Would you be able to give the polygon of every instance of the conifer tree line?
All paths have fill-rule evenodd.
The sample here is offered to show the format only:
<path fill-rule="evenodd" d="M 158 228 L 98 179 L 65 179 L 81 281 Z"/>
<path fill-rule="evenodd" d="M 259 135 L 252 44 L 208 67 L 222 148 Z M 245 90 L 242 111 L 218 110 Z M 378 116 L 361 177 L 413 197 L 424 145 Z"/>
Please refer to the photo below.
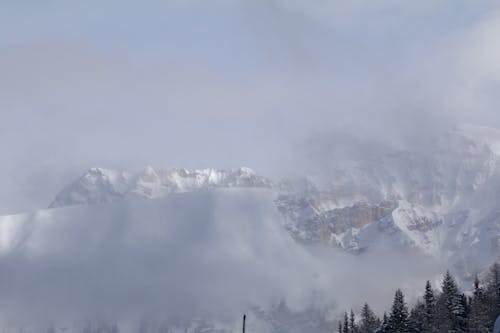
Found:
<path fill-rule="evenodd" d="M 500 314 L 500 265 L 496 263 L 489 270 L 488 274 L 481 280 L 476 277 L 472 294 L 467 296 L 459 289 L 455 279 L 448 270 L 445 275 L 441 284 L 441 291 L 439 292 L 434 289 L 429 281 L 426 282 L 424 293 L 411 308 L 407 305 L 403 292 L 400 289 L 396 290 L 390 311 L 384 314 L 382 318 L 378 318 L 369 305 L 365 303 L 357 320 L 353 311 L 345 312 L 343 319 L 338 324 L 337 333 L 484 333 L 489 333 L 493 331 L 494 322 Z"/>

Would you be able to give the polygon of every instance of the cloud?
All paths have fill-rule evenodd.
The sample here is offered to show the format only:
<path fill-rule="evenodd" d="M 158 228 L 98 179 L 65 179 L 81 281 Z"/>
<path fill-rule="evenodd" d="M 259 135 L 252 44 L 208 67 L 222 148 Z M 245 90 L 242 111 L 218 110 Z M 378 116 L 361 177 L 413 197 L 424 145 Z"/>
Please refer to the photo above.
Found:
<path fill-rule="evenodd" d="M 0 148 L 4 155 L 3 182 L 8 185 L 0 193 L 0 212 L 7 213 L 44 207 L 62 185 L 92 166 L 138 169 L 146 165 L 194 167 L 236 167 L 247 165 L 266 175 L 277 177 L 295 172 L 294 167 L 303 156 L 295 150 L 318 134 L 315 140 L 342 135 L 406 147 L 427 145 L 430 138 L 463 121 L 497 126 L 495 90 L 497 65 L 493 41 L 498 23 L 494 2 L 481 0 L 480 5 L 445 1 L 411 4 L 389 1 L 358 1 L 346 3 L 338 1 L 244 1 L 214 1 L 152 2 L 139 7 L 132 2 L 82 3 L 75 7 L 58 0 L 45 7 L 28 0 L 2 6 L 1 29 L 9 32 L 0 39 Z M 53 185 L 43 182 L 33 184 L 42 167 L 50 179 L 65 178 Z"/>
<path fill-rule="evenodd" d="M 350 307 L 357 307 L 367 301 L 380 312 L 387 307 L 395 286 L 408 287 L 413 291 L 414 283 L 438 272 L 438 265 L 429 258 L 410 257 L 392 249 L 378 248 L 369 254 L 355 257 L 339 253 L 332 249 L 308 249 L 294 241 L 281 225 L 281 218 L 273 203 L 273 194 L 264 190 L 229 189 L 202 193 L 189 193 L 174 195 L 164 199 L 121 202 L 102 205 L 69 207 L 1 218 L 0 271 L 2 277 L 0 305 L 2 324 L 25 323 L 29 326 L 53 321 L 58 324 L 66 322 L 78 323 L 85 318 L 105 318 L 110 321 L 123 323 L 144 318 L 165 320 L 169 323 L 207 318 L 214 321 L 238 322 L 241 314 L 256 305 L 266 310 L 284 300 L 292 311 L 306 311 L 310 306 L 333 307 L 336 314 Z M 402 279 L 408 285 L 400 286 Z"/>
<path fill-rule="evenodd" d="M 2 241 L 1 268 L 5 279 L 2 285 L 3 297 L 0 302 L 4 320 L 10 316 L 25 319 L 54 320 L 100 316 L 118 318 L 149 316 L 190 320 L 198 318 L 236 318 L 252 304 L 266 306 L 278 302 L 285 294 L 292 308 L 299 309 L 307 303 L 313 289 L 318 286 L 319 262 L 293 242 L 281 225 L 278 213 L 272 205 L 271 194 L 264 191 L 216 191 L 218 192 L 176 195 L 164 200 L 152 200 L 86 207 L 76 207 L 42 211 L 35 214 L 3 218 L 0 223 L 5 236 Z"/>
<path fill-rule="evenodd" d="M 146 166 L 235 168 L 244 165 L 275 178 L 329 168 L 331 161 L 375 154 L 391 147 L 426 150 L 436 137 L 462 121 L 500 127 L 497 96 L 500 73 L 497 40 L 500 18 L 495 1 L 443 1 L 423 2 L 375 1 L 219 1 L 152 1 L 139 5 L 135 1 L 80 2 L 53 1 L 42 4 L 36 1 L 2 2 L 0 11 L 0 43 L 0 184 L 0 215 L 46 207 L 58 191 L 89 167 L 96 166 L 133 170 Z M 292 242 L 280 227 L 274 209 L 252 196 L 245 205 L 234 195 L 193 194 L 160 201 L 73 208 L 0 218 L 3 238 L 14 220 L 18 247 L 0 259 L 0 314 L 43 320 L 50 317 L 102 313 L 119 318 L 142 312 L 164 311 L 159 315 L 223 314 L 233 320 L 253 302 L 269 306 L 284 298 L 294 310 L 304 310 L 315 293 L 324 302 L 343 310 L 369 301 L 379 312 L 389 306 L 376 300 L 389 300 L 400 281 L 422 281 L 441 271 L 440 264 L 379 249 L 355 259 L 334 252 L 303 248 Z M 381 261 L 392 263 L 390 269 L 380 271 Z"/>

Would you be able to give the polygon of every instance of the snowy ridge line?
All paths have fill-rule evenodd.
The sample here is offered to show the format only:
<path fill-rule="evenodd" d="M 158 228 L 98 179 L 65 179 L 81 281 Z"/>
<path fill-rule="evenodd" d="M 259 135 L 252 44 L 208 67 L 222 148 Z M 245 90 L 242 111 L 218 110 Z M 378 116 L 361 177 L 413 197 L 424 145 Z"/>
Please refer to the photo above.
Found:
<path fill-rule="evenodd" d="M 272 182 L 265 177 L 257 176 L 252 169 L 244 167 L 234 170 L 222 170 L 212 169 L 190 170 L 181 168 L 157 169 L 148 166 L 142 173 L 134 174 L 124 171 L 120 171 L 101 168 L 91 168 L 77 180 L 57 194 L 54 200 L 48 207 L 52 208 L 78 204 L 90 204 L 111 202 L 122 199 L 147 198 L 159 198 L 172 193 L 190 192 L 222 187 L 261 187 L 268 188 L 272 186 Z"/>

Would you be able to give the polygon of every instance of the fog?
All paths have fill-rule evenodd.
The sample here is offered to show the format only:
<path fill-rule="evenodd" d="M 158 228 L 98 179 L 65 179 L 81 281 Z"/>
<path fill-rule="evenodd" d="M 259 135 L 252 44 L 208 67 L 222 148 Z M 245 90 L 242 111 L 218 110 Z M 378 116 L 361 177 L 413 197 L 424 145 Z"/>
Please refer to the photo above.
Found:
<path fill-rule="evenodd" d="M 400 286 L 412 298 L 422 289 L 414 287 L 441 269 L 440 263 L 429 258 L 380 247 L 358 257 L 323 248 L 306 248 L 295 242 L 281 225 L 281 217 L 272 203 L 273 195 L 271 191 L 234 189 L 172 195 L 168 198 L 90 206 L 79 206 L 40 211 L 36 213 L 0 218 L 0 273 L 2 277 L 0 307 L 0 325 L 15 322 L 24 326 L 35 325 L 35 332 L 52 321 L 56 323 L 77 323 L 85 318 L 104 318 L 112 322 L 132 322 L 137 326 L 141 319 L 166 320 L 169 324 L 204 319 L 226 322 L 230 325 L 238 323 L 241 315 L 256 306 L 268 310 L 283 301 L 293 312 L 327 308 L 331 309 L 330 320 L 351 306 L 358 311 L 364 302 L 369 302 L 379 314 L 386 310 L 395 288 Z"/>
<path fill-rule="evenodd" d="M 500 128 L 498 92 L 500 81 L 500 43 L 500 8 L 496 1 L 479 0 L 472 2 L 452 0 L 405 2 L 387 0 L 325 1 L 274 0 L 154 1 L 18 1 L 0 1 L 0 216 L 46 208 L 57 192 L 93 165 L 135 171 L 147 167 L 225 168 L 252 167 L 259 174 L 277 179 L 321 171 L 331 160 L 381 152 L 388 147 L 425 150 L 432 146 L 434 137 L 464 122 Z M 21 248 L 1 258 L 0 313 L 38 318 L 108 311 L 115 317 L 158 310 L 185 316 L 188 308 L 201 317 L 215 311 L 236 319 L 251 303 L 277 304 L 284 296 L 292 309 L 301 310 L 315 302 L 308 297 L 321 291 L 320 302 L 339 308 L 359 306 L 368 299 L 380 313 L 396 287 L 433 277 L 444 269 L 440 262 L 419 258 L 411 259 L 379 249 L 357 259 L 330 251 L 313 254 L 297 245 L 259 215 L 254 221 L 234 219 L 240 223 L 219 231 L 215 218 L 205 225 L 188 207 L 184 222 L 170 225 L 176 238 L 149 243 L 151 234 L 134 240 L 148 246 L 135 247 L 133 236 L 158 227 L 152 223 L 137 231 L 136 208 L 121 206 L 117 217 L 102 207 L 95 211 L 110 218 L 94 229 L 80 230 L 86 216 L 80 214 L 70 229 L 62 213 L 58 218 L 62 226 L 49 224 L 45 237 L 36 238 L 33 230 L 43 233 L 44 224 L 33 226 L 44 216 L 24 215 L 22 224 L 29 231 Z M 177 258 L 158 256 L 158 250 L 175 253 L 185 248 L 184 255 Z M 171 258 L 177 272 L 156 265 Z M 380 259 L 392 262 L 392 270 L 379 271 Z M 212 216 L 212 208 L 201 205 L 198 212 Z M 102 239 L 116 229 L 123 238 Z M 37 253 L 36 247 L 53 249 L 54 253 Z M 118 253 L 125 258 L 105 267 Z M 172 277 L 168 280 L 149 280 L 154 275 Z M 382 285 L 365 285 L 367 276 Z M 65 273 L 70 272 L 72 284 L 66 285 Z M 107 277 L 95 274 L 110 267 Z M 215 283 L 206 289 L 205 278 Z M 238 225 L 249 233 L 232 230 Z M 241 284 L 250 285 L 242 294 Z M 140 287 L 144 292 L 129 294 Z"/>
<path fill-rule="evenodd" d="M 74 3 L 54 0 L 47 4 L 27 0 L 0 3 L 0 147 L 2 154 L 0 202 L 0 212 L 6 214 L 45 207 L 60 188 L 92 165 L 136 170 L 149 164 L 159 167 L 252 167 L 262 174 L 275 177 L 305 172 L 294 168 L 303 158 L 301 150 L 305 143 L 339 133 L 345 139 L 354 136 L 367 140 L 407 146 L 428 144 L 426 139 L 463 121 L 498 126 L 496 90 L 500 74 L 496 38 L 500 25 L 497 4 L 493 1 L 437 1 L 412 4 L 389 1 L 355 1 L 348 4 L 338 1 L 211 1 L 150 1 L 140 5 L 130 1 L 118 1 Z"/>

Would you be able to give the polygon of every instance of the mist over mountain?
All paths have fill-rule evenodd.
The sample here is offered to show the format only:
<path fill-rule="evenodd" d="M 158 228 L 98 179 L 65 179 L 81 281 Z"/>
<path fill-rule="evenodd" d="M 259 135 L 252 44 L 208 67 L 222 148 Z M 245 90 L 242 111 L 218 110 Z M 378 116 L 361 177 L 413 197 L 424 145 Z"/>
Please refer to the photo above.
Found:
<path fill-rule="evenodd" d="M 323 244 L 355 253 L 362 252 L 385 243 L 393 244 L 397 248 L 413 248 L 424 254 L 443 260 L 460 272 L 462 278 L 469 279 L 497 259 L 499 239 L 496 200 L 500 186 L 499 162 L 500 131 L 490 128 L 464 125 L 436 138 L 435 145 L 428 151 L 395 149 L 389 146 L 368 153 L 345 156 L 338 160 L 333 156 L 328 167 L 306 177 L 271 180 L 258 175 L 248 167 L 235 170 L 217 170 L 155 169 L 151 167 L 136 175 L 110 170 L 94 168 L 59 193 L 51 204 L 51 208 L 70 205 L 104 203 L 122 200 L 165 197 L 172 193 L 202 191 L 218 188 L 257 188 L 270 189 L 276 196 L 274 203 L 284 219 L 283 225 L 297 242 L 305 244 Z"/>
<path fill-rule="evenodd" d="M 1 149 L 3 156 L 0 196 L 0 213 L 9 214 L 37 209 L 52 199 L 52 195 L 88 169 L 95 166 L 138 171 L 149 165 L 194 169 L 213 168 L 234 169 L 246 164 L 261 174 L 280 179 L 281 175 L 303 175 L 323 159 L 311 159 L 318 147 L 336 146 L 333 154 L 341 153 L 336 142 L 344 142 L 343 149 L 369 151 L 367 142 L 425 149 L 433 144 L 428 140 L 464 122 L 500 128 L 495 90 L 500 74 L 497 60 L 498 7 L 495 1 L 483 0 L 472 3 L 445 1 L 405 4 L 388 1 L 323 2 L 215 0 L 209 6 L 200 1 L 153 1 L 141 7 L 129 1 L 86 2 L 75 7 L 58 0 L 47 6 L 28 0 L 19 4 L 2 3 L 0 29 L 7 32 L 0 40 Z"/>
<path fill-rule="evenodd" d="M 342 309 L 368 302 L 379 312 L 388 306 L 382 300 L 397 286 L 403 286 L 410 300 L 418 295 L 423 280 L 439 278 L 446 267 L 455 273 L 463 288 L 470 290 L 473 278 L 498 260 L 500 232 L 496 198 L 500 189 L 499 156 L 500 131 L 468 125 L 443 134 L 429 152 L 396 149 L 389 147 L 377 154 L 354 155 L 330 166 L 330 173 L 319 173 L 297 178 L 268 179 L 247 168 L 228 170 L 161 169 L 149 167 L 138 174 L 94 167 L 58 193 L 48 208 L 32 213 L 0 217 L 1 265 L 6 275 L 2 286 L 4 297 L 0 303 L 7 318 L 27 321 L 27 328 L 48 325 L 46 318 L 70 324 L 72 331 L 82 329 L 81 317 L 103 318 L 123 329 L 127 322 L 133 332 L 146 317 L 148 325 L 161 325 L 168 331 L 190 326 L 211 331 L 230 331 L 237 327 L 241 313 L 249 313 L 253 328 L 266 332 L 304 330 L 312 319 L 314 332 L 328 332 Z M 72 299 L 71 308 L 65 305 L 68 298 Z M 289 313 L 285 319 L 277 313 Z"/>
<path fill-rule="evenodd" d="M 143 1 L 116 0 L 75 2 L 0 1 L 0 53 L 0 319 L 1 332 L 157 333 L 176 332 L 233 332 L 241 329 L 241 314 L 248 314 L 248 332 L 334 332 L 347 309 L 358 315 L 367 301 L 379 317 L 389 306 L 390 296 L 400 287 L 412 309 L 426 280 L 439 281 L 448 268 L 467 297 L 474 292 L 473 280 L 500 258 L 500 227 L 498 203 L 500 196 L 500 118 L 498 113 L 500 6 L 493 0 L 400 2 L 391 0 L 319 1 L 283 0 Z"/>

